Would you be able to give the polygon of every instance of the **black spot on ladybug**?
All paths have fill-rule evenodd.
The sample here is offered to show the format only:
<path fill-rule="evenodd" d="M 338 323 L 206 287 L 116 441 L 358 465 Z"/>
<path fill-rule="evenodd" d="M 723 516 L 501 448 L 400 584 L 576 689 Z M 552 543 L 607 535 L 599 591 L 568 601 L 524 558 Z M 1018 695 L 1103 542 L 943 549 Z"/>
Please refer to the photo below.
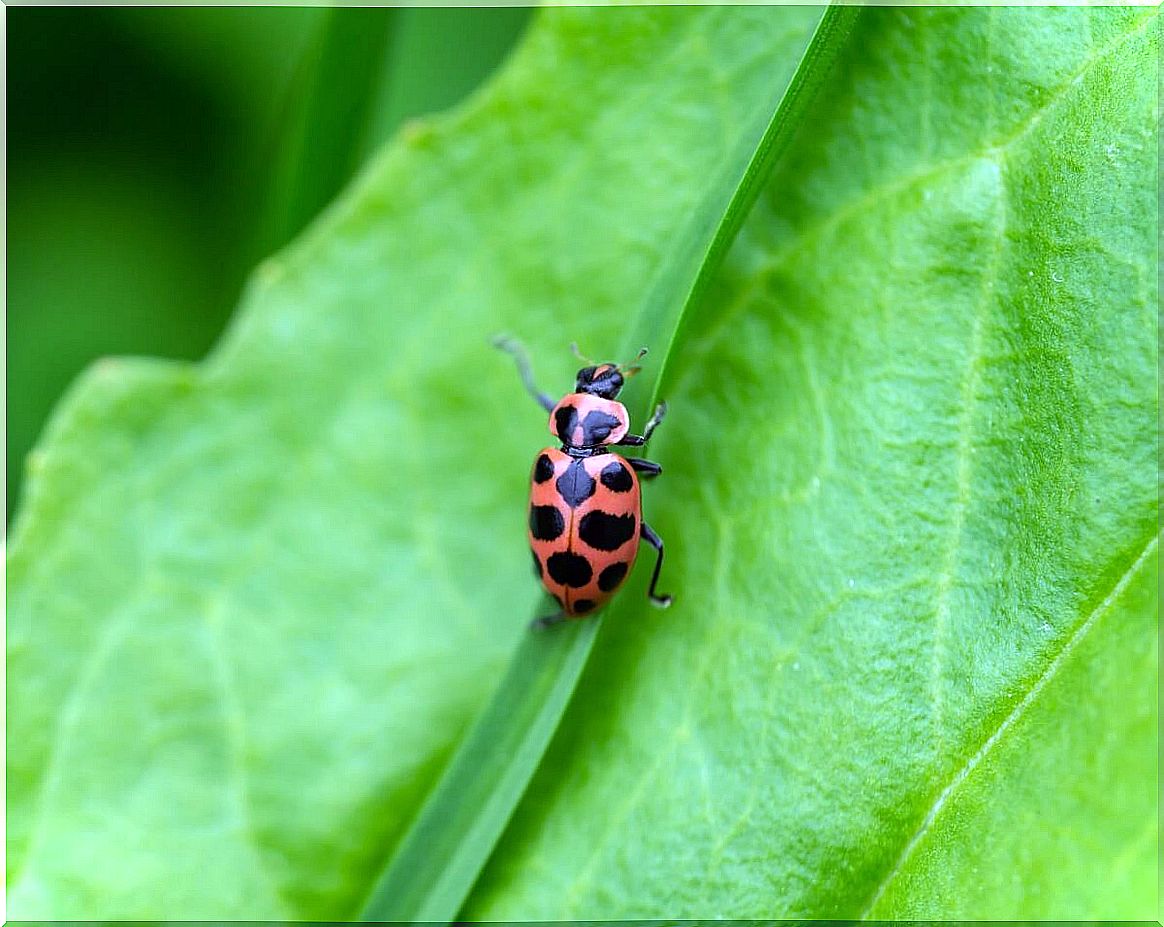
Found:
<path fill-rule="evenodd" d="M 541 561 L 536 552 L 531 550 L 532 558 L 536 573 L 540 578 L 544 573 L 544 569 Z"/>
<path fill-rule="evenodd" d="M 597 483 L 585 469 L 582 459 L 575 459 L 556 481 L 556 487 L 563 499 L 570 508 L 575 508 L 595 493 Z"/>
<path fill-rule="evenodd" d="M 583 444 L 588 446 L 600 444 L 608 439 L 611 433 L 622 423 L 617 417 L 598 410 L 592 410 L 585 417 L 582 423 L 583 437 Z"/>
<path fill-rule="evenodd" d="M 627 468 L 621 462 L 616 461 L 607 465 L 600 473 L 600 479 L 603 485 L 615 492 L 622 493 L 631 490 L 633 486 L 633 480 Z"/>
<path fill-rule="evenodd" d="M 565 529 L 565 520 L 560 510 L 551 505 L 534 505 L 530 507 L 529 525 L 531 533 L 534 539 L 542 541 L 551 541 L 561 536 Z"/>
<path fill-rule="evenodd" d="M 595 607 L 595 602 L 587 599 L 578 599 L 573 604 L 573 609 L 576 614 L 583 614 L 589 612 Z"/>
<path fill-rule="evenodd" d="M 535 465 L 533 478 L 534 482 L 540 484 L 546 482 L 553 476 L 554 470 L 554 465 L 547 455 L 543 454 L 538 457 Z"/>
<path fill-rule="evenodd" d="M 614 515 L 597 510 L 585 513 L 579 524 L 579 535 L 583 541 L 592 547 L 604 551 L 615 551 L 634 536 L 637 526 L 634 514 Z"/>
<path fill-rule="evenodd" d="M 578 420 L 577 409 L 571 405 L 558 406 L 555 415 L 555 432 L 560 440 L 565 444 L 570 443 L 572 434 Z"/>
<path fill-rule="evenodd" d="M 608 566 L 600 572 L 598 579 L 598 585 L 601 590 L 605 592 L 609 592 L 617 588 L 627 574 L 628 567 L 626 563 L 619 562 Z"/>
<path fill-rule="evenodd" d="M 546 564 L 547 570 L 554 581 L 565 586 L 581 587 L 589 583 L 592 577 L 592 568 L 586 558 L 570 552 L 557 552 L 549 557 Z"/>

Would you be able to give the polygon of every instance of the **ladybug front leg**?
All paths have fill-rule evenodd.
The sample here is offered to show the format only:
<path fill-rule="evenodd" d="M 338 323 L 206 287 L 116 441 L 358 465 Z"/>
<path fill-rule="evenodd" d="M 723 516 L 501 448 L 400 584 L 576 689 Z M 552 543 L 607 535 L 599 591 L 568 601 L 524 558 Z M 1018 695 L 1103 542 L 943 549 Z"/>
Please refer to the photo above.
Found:
<path fill-rule="evenodd" d="M 548 412 L 552 411 L 556 404 L 551 397 L 538 389 L 534 381 L 532 370 L 527 354 L 521 344 L 514 339 L 504 336 L 498 336 L 492 340 L 493 345 L 514 357 L 523 384 L 529 394 Z"/>
<path fill-rule="evenodd" d="M 652 576 L 648 592 L 651 602 L 661 608 L 666 608 L 672 604 L 672 595 L 656 594 L 656 587 L 664 557 L 664 547 L 662 539 L 653 531 L 647 523 L 642 522 L 640 532 L 642 539 L 655 548 L 659 552 Z"/>
<path fill-rule="evenodd" d="M 644 442 L 649 441 L 652 434 L 657 427 L 662 421 L 667 411 L 667 405 L 665 401 L 661 401 L 657 406 L 652 416 L 648 421 L 644 429 Z"/>
<path fill-rule="evenodd" d="M 652 434 L 663 419 L 667 411 L 667 402 L 660 402 L 651 417 L 646 424 L 643 435 L 627 434 L 617 443 L 621 446 L 643 446 L 649 441 Z"/>

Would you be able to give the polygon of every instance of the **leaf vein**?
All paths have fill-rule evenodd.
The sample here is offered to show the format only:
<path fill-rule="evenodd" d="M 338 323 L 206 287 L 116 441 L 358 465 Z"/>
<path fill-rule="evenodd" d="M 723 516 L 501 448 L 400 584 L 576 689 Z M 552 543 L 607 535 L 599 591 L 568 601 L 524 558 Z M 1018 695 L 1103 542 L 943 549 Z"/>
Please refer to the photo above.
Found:
<path fill-rule="evenodd" d="M 918 828 L 906 843 L 894 864 L 878 885 L 859 916 L 862 920 L 867 919 L 880 901 L 888 888 L 897 878 L 952 796 L 1025 713 L 1096 624 L 1121 595 L 1158 547 L 1160 533 L 1155 533 L 1107 595 L 1074 631 L 1006 717 L 944 787 L 928 810 Z"/>
<path fill-rule="evenodd" d="M 982 277 L 971 325 L 968 355 L 959 395 L 958 434 L 955 459 L 956 487 L 950 534 L 938 578 L 931 662 L 931 689 L 933 742 L 939 754 L 943 748 L 943 703 L 941 681 L 946 655 L 946 644 L 950 615 L 950 598 L 953 591 L 958 558 L 964 545 L 967 513 L 971 500 L 973 429 L 976 391 L 979 385 L 986 327 L 991 299 L 1002 268 L 1004 245 L 1008 224 L 1006 189 L 1002 173 L 1004 165 L 1001 159 L 990 173 L 995 211 L 995 232 L 988 261 Z M 993 105 L 987 118 L 993 123 Z"/>
<path fill-rule="evenodd" d="M 206 614 L 204 623 L 215 691 L 219 702 L 228 757 L 230 791 L 233 795 L 233 811 L 237 828 L 245 847 L 249 849 L 255 860 L 255 870 L 270 891 L 273 898 L 287 914 L 293 910 L 271 872 L 259 843 L 257 831 L 253 820 L 250 797 L 249 776 L 246 766 L 247 739 L 245 713 L 237 691 L 232 666 L 221 631 L 221 625 L 226 616 L 223 612 L 223 599 L 215 600 L 216 608 Z"/>
<path fill-rule="evenodd" d="M 49 797 L 55 788 L 59 776 L 61 757 L 70 734 L 76 728 L 83 710 L 84 696 L 99 678 L 109 657 L 133 625 L 136 615 L 137 599 L 127 603 L 113 619 L 104 625 L 95 644 L 74 679 L 55 719 L 53 733 L 28 830 L 23 858 L 9 882 L 13 892 L 30 867 L 37 848 L 38 836 L 42 832 Z"/>
<path fill-rule="evenodd" d="M 686 369 L 695 370 L 701 368 L 698 359 L 707 355 L 715 346 L 731 321 L 761 293 L 766 289 L 771 278 L 795 256 L 855 218 L 871 212 L 880 204 L 910 191 L 923 184 L 980 161 L 985 158 L 1001 163 L 1015 145 L 1028 135 L 1046 115 L 1065 99 L 1091 68 L 1117 51 L 1128 41 L 1142 33 L 1159 14 L 1155 11 L 1141 19 L 1130 29 L 1109 42 L 1089 56 L 1079 70 L 1057 88 L 1008 137 L 983 149 L 925 164 L 909 174 L 875 184 L 853 199 L 841 204 L 817 221 L 798 231 L 755 270 L 750 283 L 725 305 L 718 318 L 693 352 Z"/>

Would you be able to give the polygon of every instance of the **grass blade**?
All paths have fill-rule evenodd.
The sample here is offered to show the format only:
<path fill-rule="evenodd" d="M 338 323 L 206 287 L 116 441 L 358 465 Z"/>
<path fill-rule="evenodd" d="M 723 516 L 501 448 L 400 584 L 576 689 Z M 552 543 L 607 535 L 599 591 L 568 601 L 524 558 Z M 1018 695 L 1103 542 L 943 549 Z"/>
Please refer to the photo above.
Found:
<path fill-rule="evenodd" d="M 541 760 L 584 667 L 602 622 L 601 615 L 583 622 L 525 635 L 492 701 L 468 733 L 363 907 L 360 918 L 366 921 L 450 922 L 459 911 Z M 758 105 L 752 121 L 684 229 L 674 236 L 679 245 L 661 265 L 624 348 L 629 353 L 642 344 L 665 345 L 662 371 L 682 321 L 703 292 L 798 123 L 816 88 L 824 81 L 847 38 L 858 11 L 841 7 L 826 9 L 790 81 L 782 73 L 769 98 Z M 627 401 L 636 419 L 647 411 L 650 397 L 640 393 Z M 658 390 L 661 375 L 655 379 L 652 395 Z"/>
<path fill-rule="evenodd" d="M 851 32 L 860 10 L 838 5 L 826 9 L 791 80 L 774 110 L 759 115 L 755 133 L 746 133 L 745 138 L 758 139 L 747 156 L 742 147 L 727 169 L 709 190 L 702 207 L 693 217 L 693 224 L 702 234 L 685 237 L 661 273 L 661 284 L 653 289 L 651 298 L 645 303 L 636 333 L 625 346 L 627 351 L 640 344 L 666 344 L 651 401 L 632 411 L 642 416 L 653 404 L 676 342 L 693 306 L 697 305 L 779 158 L 786 149 L 815 94 L 836 61 Z M 676 316 L 670 317 L 676 306 L 682 307 Z M 741 174 L 737 165 L 747 163 Z"/>
<path fill-rule="evenodd" d="M 350 178 L 357 167 L 380 74 L 391 43 L 396 11 L 391 9 L 329 9 L 309 58 L 300 93 L 296 100 L 275 181 L 265 234 L 268 248 L 281 247 L 319 213 Z"/>
<path fill-rule="evenodd" d="M 447 770 L 405 838 L 395 859 L 364 908 L 363 920 L 449 921 L 454 917 L 537 766 L 555 730 L 592 647 L 601 620 L 568 623 L 549 630 L 525 634 L 495 694 L 464 739 Z"/>

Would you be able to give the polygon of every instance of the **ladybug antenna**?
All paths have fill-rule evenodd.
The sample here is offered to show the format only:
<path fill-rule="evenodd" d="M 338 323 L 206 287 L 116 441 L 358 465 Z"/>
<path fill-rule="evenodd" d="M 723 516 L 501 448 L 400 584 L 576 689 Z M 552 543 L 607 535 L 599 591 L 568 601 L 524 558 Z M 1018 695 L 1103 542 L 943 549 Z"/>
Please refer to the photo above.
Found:
<path fill-rule="evenodd" d="M 642 347 L 632 362 L 626 364 L 618 365 L 617 369 L 625 378 L 629 378 L 640 372 L 641 368 L 636 362 L 642 358 L 647 352 L 648 348 Z"/>
<path fill-rule="evenodd" d="M 594 361 L 582 354 L 576 342 L 571 342 L 570 346 L 571 350 L 575 356 L 589 366 L 594 366 Z"/>

